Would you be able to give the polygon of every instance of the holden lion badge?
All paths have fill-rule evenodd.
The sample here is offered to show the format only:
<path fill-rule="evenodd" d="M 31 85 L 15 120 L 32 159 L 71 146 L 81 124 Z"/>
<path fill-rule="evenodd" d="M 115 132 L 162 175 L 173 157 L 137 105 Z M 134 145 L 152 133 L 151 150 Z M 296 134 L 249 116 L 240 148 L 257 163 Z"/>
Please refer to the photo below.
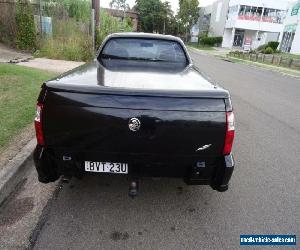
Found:
<path fill-rule="evenodd" d="M 130 130 L 134 132 L 138 131 L 140 129 L 141 123 L 139 119 L 137 118 L 131 118 L 129 121 L 128 125 Z"/>

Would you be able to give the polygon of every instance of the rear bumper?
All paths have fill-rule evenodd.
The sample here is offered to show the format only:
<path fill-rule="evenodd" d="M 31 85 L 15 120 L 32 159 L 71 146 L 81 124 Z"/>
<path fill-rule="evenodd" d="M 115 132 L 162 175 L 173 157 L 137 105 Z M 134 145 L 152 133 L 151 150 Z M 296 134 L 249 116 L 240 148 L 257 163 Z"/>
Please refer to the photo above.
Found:
<path fill-rule="evenodd" d="M 133 177 L 140 177 L 144 176 L 155 177 L 166 177 L 183 178 L 188 185 L 209 185 L 214 189 L 221 192 L 226 191 L 234 168 L 234 162 L 232 154 L 214 158 L 210 157 L 188 156 L 168 156 L 144 154 L 124 154 L 114 153 L 92 152 L 78 152 L 68 153 L 51 149 L 44 148 L 38 145 L 37 146 L 34 153 L 34 160 L 40 182 L 46 183 L 56 181 L 61 175 L 74 176 L 80 176 L 86 173 L 84 170 L 84 160 L 93 161 L 118 162 L 128 163 L 129 167 L 128 174 Z M 101 173 L 95 173 L 100 175 Z"/>

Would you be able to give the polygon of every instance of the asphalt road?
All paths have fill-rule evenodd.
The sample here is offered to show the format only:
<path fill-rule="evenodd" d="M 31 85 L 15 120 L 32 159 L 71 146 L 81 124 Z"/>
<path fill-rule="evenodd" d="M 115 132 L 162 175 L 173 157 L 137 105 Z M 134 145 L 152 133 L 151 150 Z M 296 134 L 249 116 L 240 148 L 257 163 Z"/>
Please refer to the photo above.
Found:
<path fill-rule="evenodd" d="M 89 176 L 80 181 L 73 179 L 69 184 L 65 184 L 52 204 L 44 225 L 37 238 L 35 249 L 208 249 L 239 249 L 239 234 L 297 234 L 299 239 L 300 219 L 299 172 L 300 156 L 300 80 L 274 72 L 229 62 L 192 52 L 192 56 L 196 65 L 210 77 L 226 88 L 230 90 L 235 110 L 237 122 L 237 132 L 234 150 L 236 162 L 236 167 L 229 191 L 223 193 L 219 193 L 206 186 L 186 186 L 181 180 L 167 179 L 154 180 L 146 179 L 141 182 L 140 196 L 133 200 L 127 197 L 128 181 L 122 176 L 103 177 Z"/>

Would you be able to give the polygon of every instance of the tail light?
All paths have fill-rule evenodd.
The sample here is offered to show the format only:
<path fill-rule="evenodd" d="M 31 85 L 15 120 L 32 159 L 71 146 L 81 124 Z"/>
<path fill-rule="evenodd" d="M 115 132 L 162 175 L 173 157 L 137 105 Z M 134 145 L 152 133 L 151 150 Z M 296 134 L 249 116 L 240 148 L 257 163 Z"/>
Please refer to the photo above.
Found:
<path fill-rule="evenodd" d="M 39 103 L 38 102 L 36 109 L 36 113 L 34 121 L 35 125 L 36 134 L 37 142 L 40 145 L 44 145 L 44 138 L 42 128 L 42 118 L 43 104 Z"/>
<path fill-rule="evenodd" d="M 223 154 L 226 155 L 230 154 L 231 153 L 234 137 L 235 131 L 235 127 L 234 114 L 231 110 L 231 112 L 226 112 L 226 129 L 225 142 L 223 150 Z"/>

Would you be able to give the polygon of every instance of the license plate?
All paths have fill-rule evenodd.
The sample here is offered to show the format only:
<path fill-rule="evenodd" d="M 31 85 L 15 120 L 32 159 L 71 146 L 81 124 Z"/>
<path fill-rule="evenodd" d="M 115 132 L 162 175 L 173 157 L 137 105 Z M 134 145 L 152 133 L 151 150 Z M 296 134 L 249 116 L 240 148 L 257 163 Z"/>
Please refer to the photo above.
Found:
<path fill-rule="evenodd" d="M 123 174 L 127 174 L 128 172 L 128 164 L 126 163 L 117 163 L 105 162 L 101 162 L 85 161 L 85 171 L 90 172 L 99 172 L 108 173 Z"/>

